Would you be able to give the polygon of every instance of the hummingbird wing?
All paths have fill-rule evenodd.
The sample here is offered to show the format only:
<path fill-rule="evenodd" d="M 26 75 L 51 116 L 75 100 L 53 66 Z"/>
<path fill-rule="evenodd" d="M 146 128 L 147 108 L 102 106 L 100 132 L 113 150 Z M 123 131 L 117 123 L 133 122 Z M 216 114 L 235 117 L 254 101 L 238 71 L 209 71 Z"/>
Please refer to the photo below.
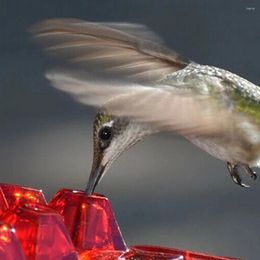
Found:
<path fill-rule="evenodd" d="M 53 71 L 46 74 L 53 86 L 72 95 L 76 100 L 86 105 L 101 106 L 105 104 L 115 115 L 126 116 L 138 121 L 150 123 L 158 130 L 173 130 L 183 134 L 210 135 L 219 133 L 219 128 L 225 131 L 225 125 L 231 126 L 232 119 L 226 108 L 208 95 L 202 95 L 193 91 L 193 87 L 187 85 L 182 87 L 172 85 L 168 86 L 163 83 L 167 76 L 186 67 L 188 63 L 177 53 L 163 46 L 161 40 L 152 32 L 142 25 L 122 23 L 94 23 L 73 19 L 52 19 L 38 23 L 31 29 L 36 39 L 43 43 L 48 52 L 55 55 L 62 56 L 80 72 L 62 71 Z"/>
<path fill-rule="evenodd" d="M 187 63 L 180 55 L 164 46 L 158 36 L 157 36 L 144 25 L 125 23 L 100 23 L 88 22 L 76 19 L 51 19 L 40 22 L 31 28 L 34 38 L 44 45 L 45 49 L 52 55 L 60 56 L 69 63 L 79 67 L 83 68 L 83 73 L 93 77 L 94 73 L 96 78 L 107 78 L 122 79 L 126 81 L 142 83 L 151 85 L 153 83 L 160 80 L 166 75 L 174 72 L 185 67 Z"/>
<path fill-rule="evenodd" d="M 98 81 L 88 81 L 75 78 L 71 75 L 67 73 L 63 74 L 61 73 L 51 72 L 46 74 L 53 86 L 69 94 L 79 102 L 85 105 L 89 105 L 98 107 L 103 106 L 111 113 L 116 116 L 127 117 L 140 122 L 149 124 L 159 131 L 175 131 L 184 135 L 206 135 L 210 136 L 219 134 L 222 131 L 227 131 L 232 129 L 231 125 L 235 118 L 234 114 L 228 113 L 227 109 L 222 103 L 208 95 L 202 95 L 196 92 L 189 85 L 177 86 L 176 87 L 164 85 L 160 85 L 157 87 L 151 87 L 133 84 L 123 85 L 116 83 L 110 84 L 106 82 Z"/>

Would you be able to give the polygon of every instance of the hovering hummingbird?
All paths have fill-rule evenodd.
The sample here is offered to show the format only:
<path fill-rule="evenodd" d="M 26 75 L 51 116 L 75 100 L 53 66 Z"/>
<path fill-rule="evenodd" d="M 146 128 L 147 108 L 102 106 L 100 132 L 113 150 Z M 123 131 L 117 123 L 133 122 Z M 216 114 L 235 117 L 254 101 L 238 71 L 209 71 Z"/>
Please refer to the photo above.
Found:
<path fill-rule="evenodd" d="M 215 157 L 226 162 L 228 170 L 234 182 L 244 187 L 249 187 L 242 182 L 241 173 L 246 172 L 251 178 L 256 179 L 256 175 L 251 167 L 260 166 L 260 88 L 254 84 L 228 71 L 211 66 L 203 65 L 185 59 L 175 52 L 165 47 L 161 39 L 157 36 L 144 25 L 125 23 L 96 23 L 73 19 L 51 19 L 39 23 L 32 28 L 33 36 L 43 44 L 47 51 L 54 55 L 63 56 L 68 66 L 72 65 L 77 69 L 64 70 L 60 69 L 47 72 L 46 76 L 54 87 L 68 93 L 78 101 L 84 104 L 99 107 L 94 123 L 94 153 L 92 169 L 86 191 L 91 194 L 113 161 L 129 148 L 146 136 L 163 131 L 173 131 L 183 136 L 191 142 Z"/>

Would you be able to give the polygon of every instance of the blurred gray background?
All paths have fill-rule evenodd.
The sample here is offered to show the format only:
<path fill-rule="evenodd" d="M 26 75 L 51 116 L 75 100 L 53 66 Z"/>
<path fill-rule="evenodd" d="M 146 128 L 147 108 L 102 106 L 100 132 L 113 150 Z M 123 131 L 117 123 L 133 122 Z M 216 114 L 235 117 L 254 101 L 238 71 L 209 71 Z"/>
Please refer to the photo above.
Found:
<path fill-rule="evenodd" d="M 38 20 L 54 17 L 74 17 L 94 21 L 118 21 L 142 23 L 147 25 L 160 35 L 170 47 L 175 49 L 183 55 L 200 63 L 213 65 L 225 68 L 259 84 L 260 34 L 260 2 L 247 0 L 128 0 L 79 0 L 75 1 L 63 0 L 46 0 L 42 1 L 28 0 L 0 1 L 0 148 L 1 182 L 16 183 L 27 186 L 43 189 L 49 200 L 57 190 L 63 187 L 84 189 L 91 168 L 92 152 L 92 122 L 95 110 L 77 104 L 66 95 L 53 89 L 44 78 L 43 74 L 50 61 L 31 40 L 27 28 Z M 211 157 L 181 138 L 166 133 L 149 138 L 135 146 L 118 160 L 104 178 L 97 190 L 109 197 L 126 240 L 128 244 L 154 244 L 207 252 L 213 254 L 235 256 L 252 260 L 260 259 L 260 183 L 259 179 L 250 189 L 243 189 L 232 183 L 224 163 Z"/>

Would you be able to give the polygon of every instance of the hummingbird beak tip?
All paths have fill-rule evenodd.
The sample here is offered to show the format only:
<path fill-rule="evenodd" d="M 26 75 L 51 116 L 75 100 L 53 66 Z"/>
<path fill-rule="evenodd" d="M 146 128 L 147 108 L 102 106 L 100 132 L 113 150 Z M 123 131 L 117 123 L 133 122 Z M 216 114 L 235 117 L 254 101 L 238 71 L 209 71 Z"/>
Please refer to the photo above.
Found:
<path fill-rule="evenodd" d="M 106 164 L 104 165 L 100 164 L 97 168 L 93 169 L 92 169 L 85 192 L 88 196 L 91 196 L 93 193 L 95 189 L 105 172 Z"/>

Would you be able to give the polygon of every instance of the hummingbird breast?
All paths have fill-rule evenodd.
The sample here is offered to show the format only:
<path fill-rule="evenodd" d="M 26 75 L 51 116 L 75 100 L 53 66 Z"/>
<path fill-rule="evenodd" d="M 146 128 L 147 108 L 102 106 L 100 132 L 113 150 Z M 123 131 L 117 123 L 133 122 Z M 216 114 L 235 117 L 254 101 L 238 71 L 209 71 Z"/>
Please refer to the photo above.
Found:
<path fill-rule="evenodd" d="M 227 162 L 236 163 L 243 163 L 248 165 L 252 167 L 260 167 L 260 133 L 259 126 L 255 125 L 251 122 L 244 120 L 238 127 L 237 125 L 236 131 L 221 132 L 216 135 L 212 136 L 185 136 L 189 141 L 201 149 L 207 152 L 214 157 Z"/>

